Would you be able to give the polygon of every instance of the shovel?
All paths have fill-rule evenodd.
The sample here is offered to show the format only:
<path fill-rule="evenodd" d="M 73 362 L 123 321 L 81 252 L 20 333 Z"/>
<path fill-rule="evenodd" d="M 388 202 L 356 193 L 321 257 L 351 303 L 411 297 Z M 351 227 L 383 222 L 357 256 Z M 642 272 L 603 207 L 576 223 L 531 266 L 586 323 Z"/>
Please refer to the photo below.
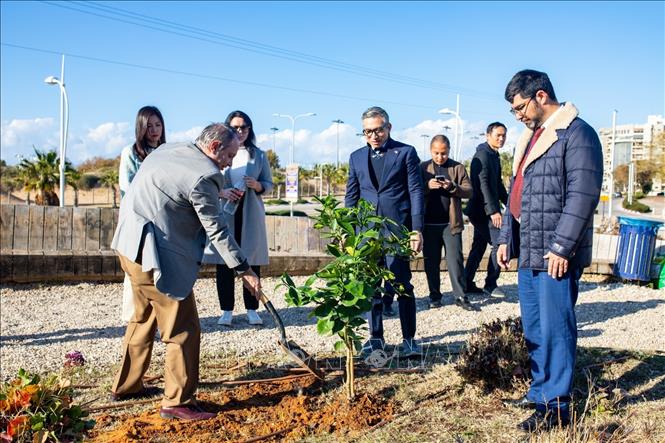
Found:
<path fill-rule="evenodd" d="M 299 366 L 308 371 L 322 381 L 324 377 L 322 372 L 316 368 L 316 360 L 294 342 L 287 340 L 284 326 L 282 321 L 271 302 L 265 295 L 262 290 L 259 290 L 259 299 L 263 304 L 273 318 L 280 331 L 280 339 L 277 341 L 280 346 Z"/>

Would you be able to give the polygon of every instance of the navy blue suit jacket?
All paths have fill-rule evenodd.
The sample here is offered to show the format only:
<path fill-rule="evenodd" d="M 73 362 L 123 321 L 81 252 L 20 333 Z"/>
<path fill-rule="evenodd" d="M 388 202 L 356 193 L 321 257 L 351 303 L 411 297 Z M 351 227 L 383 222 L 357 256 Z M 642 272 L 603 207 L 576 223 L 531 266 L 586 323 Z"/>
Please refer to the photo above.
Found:
<path fill-rule="evenodd" d="M 361 198 L 370 202 L 376 207 L 377 215 L 385 216 L 405 226 L 411 230 L 422 231 L 424 221 L 423 184 L 419 165 L 420 160 L 414 147 L 388 138 L 386 145 L 385 162 L 382 176 L 380 177 L 378 190 L 374 185 L 371 179 L 369 170 L 370 154 L 371 149 L 368 145 L 358 149 L 351 154 L 349 165 L 349 176 L 346 188 L 345 207 L 354 207 Z"/>

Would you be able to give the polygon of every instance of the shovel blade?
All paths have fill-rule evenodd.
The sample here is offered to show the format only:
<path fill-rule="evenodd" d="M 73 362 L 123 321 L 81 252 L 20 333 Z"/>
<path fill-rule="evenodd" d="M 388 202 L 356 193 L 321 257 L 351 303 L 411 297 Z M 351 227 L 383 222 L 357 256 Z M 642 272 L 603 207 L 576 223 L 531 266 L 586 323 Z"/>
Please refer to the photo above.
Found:
<path fill-rule="evenodd" d="M 309 372 L 320 380 L 324 380 L 324 375 L 317 367 L 316 360 L 305 351 L 298 345 L 292 341 L 285 342 L 281 340 L 278 342 L 280 346 L 291 358 L 294 361 L 301 367 Z"/>

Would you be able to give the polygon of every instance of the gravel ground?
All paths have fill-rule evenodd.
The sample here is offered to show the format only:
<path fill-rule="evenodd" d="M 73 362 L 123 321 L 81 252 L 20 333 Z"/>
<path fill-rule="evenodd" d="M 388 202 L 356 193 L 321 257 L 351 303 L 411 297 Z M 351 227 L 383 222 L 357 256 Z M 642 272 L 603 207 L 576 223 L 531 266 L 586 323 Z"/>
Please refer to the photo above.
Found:
<path fill-rule="evenodd" d="M 66 352 L 80 350 L 91 367 L 103 369 L 118 363 L 125 328 L 120 319 L 122 283 L 76 283 L 68 284 L 0 285 L 0 379 L 9 378 L 20 368 L 41 372 L 58 371 L 62 366 Z M 624 349 L 665 351 L 665 291 L 618 283 L 600 283 L 602 276 L 584 275 L 576 308 L 580 346 L 616 347 Z M 464 342 L 472 331 L 481 324 L 495 319 L 518 315 L 516 273 L 503 273 L 499 282 L 507 293 L 507 298 L 489 298 L 479 295 L 471 300 L 481 308 L 481 312 L 467 312 L 452 304 L 451 287 L 446 273 L 441 274 L 445 306 L 432 310 L 427 309 L 427 287 L 424 273 L 418 271 L 413 278 L 417 296 L 417 338 L 426 343 L 457 345 Z M 276 332 L 269 314 L 262 308 L 259 312 L 264 321 L 263 327 L 249 326 L 237 285 L 236 314 L 232 328 L 217 326 L 219 312 L 214 279 L 201 279 L 196 283 L 195 292 L 202 325 L 202 354 L 246 355 L 278 352 Z M 263 284 L 266 294 L 271 298 L 287 328 L 287 335 L 312 354 L 331 351 L 335 338 L 323 338 L 316 333 L 315 320 L 308 318 L 310 308 L 287 308 L 283 298 L 283 289 L 275 291 L 276 278 L 265 278 Z M 384 321 L 387 344 L 401 343 L 399 320 L 392 318 Z M 164 345 L 156 343 L 152 361 L 163 360 Z M 482 283 L 483 274 L 479 272 L 476 281 Z M 306 277 L 297 277 L 296 283 L 301 284 Z"/>

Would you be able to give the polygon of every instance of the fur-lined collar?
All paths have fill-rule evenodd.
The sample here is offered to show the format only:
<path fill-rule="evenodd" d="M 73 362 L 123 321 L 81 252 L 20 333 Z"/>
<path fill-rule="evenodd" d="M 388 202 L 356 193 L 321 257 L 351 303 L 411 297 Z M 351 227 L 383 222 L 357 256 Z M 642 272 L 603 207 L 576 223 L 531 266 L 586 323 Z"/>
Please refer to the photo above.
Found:
<path fill-rule="evenodd" d="M 562 107 L 559 113 L 556 117 L 544 130 L 529 153 L 525 161 L 522 170 L 522 174 L 528 165 L 532 163 L 546 152 L 558 139 L 556 130 L 562 129 L 566 129 L 578 115 L 578 110 L 572 103 L 566 102 Z M 527 127 L 522 134 L 516 146 L 513 164 L 513 176 L 517 175 L 518 169 L 534 131 Z"/>

